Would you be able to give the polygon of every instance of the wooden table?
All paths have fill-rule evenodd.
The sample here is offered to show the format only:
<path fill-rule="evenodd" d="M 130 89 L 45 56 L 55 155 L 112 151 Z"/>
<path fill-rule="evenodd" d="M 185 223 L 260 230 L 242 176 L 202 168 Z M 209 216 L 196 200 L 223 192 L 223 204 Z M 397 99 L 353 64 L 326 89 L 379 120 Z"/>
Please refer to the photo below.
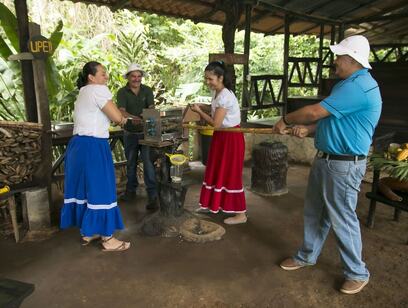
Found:
<path fill-rule="evenodd" d="M 6 193 L 0 194 L 0 201 L 7 200 L 7 205 L 10 213 L 13 230 L 16 243 L 19 242 L 20 238 L 18 224 L 17 219 L 17 215 L 15 198 L 15 194 L 23 192 L 33 188 L 32 186 L 27 187 L 25 186 L 21 188 L 12 189 L 8 192 Z"/>

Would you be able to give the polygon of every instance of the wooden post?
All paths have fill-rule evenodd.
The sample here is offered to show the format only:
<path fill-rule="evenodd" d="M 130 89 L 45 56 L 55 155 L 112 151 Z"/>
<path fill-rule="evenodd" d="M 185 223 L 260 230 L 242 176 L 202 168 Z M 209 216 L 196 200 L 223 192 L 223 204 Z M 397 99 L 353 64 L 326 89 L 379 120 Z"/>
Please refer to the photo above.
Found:
<path fill-rule="evenodd" d="M 248 86 L 249 68 L 249 64 L 250 42 L 251 26 L 251 22 L 252 4 L 246 4 L 245 11 L 245 26 L 244 49 L 244 53 L 248 59 L 248 63 L 244 64 L 243 74 L 243 78 L 242 101 L 242 105 L 243 109 L 241 112 L 241 118 L 242 122 L 247 122 L 247 115 L 249 104 L 250 99 L 248 96 Z"/>
<path fill-rule="evenodd" d="M 282 88 L 283 88 L 283 100 L 284 104 L 282 112 L 282 115 L 285 115 L 287 111 L 288 87 L 288 74 L 289 66 L 288 68 L 289 49 L 290 29 L 289 30 L 290 24 L 290 16 L 287 15 L 289 14 L 285 14 L 284 25 L 284 60 Z"/>
<path fill-rule="evenodd" d="M 344 23 L 342 23 L 339 25 L 338 34 L 338 42 L 339 42 L 344 39 L 344 35 L 345 27 Z"/>
<path fill-rule="evenodd" d="M 329 76 L 330 78 L 334 76 L 335 75 L 335 71 L 333 67 L 334 59 L 334 55 L 331 51 L 330 54 L 330 63 Z M 330 45 L 334 45 L 336 41 L 335 42 L 336 30 L 336 26 L 332 24 L 331 31 Z"/>
<path fill-rule="evenodd" d="M 233 54 L 235 49 L 235 34 L 239 20 L 242 14 L 243 10 L 243 5 L 240 1 L 230 0 L 221 0 L 220 4 L 220 8 L 225 14 L 225 21 L 222 28 L 222 37 L 224 44 L 224 52 Z M 227 71 L 231 74 L 233 86 L 233 91 L 235 92 L 236 81 L 235 70 L 233 65 L 226 65 Z"/>
<path fill-rule="evenodd" d="M 21 65 L 24 96 L 25 108 L 27 121 L 32 122 L 38 122 L 38 117 L 36 105 L 36 99 L 33 79 L 33 69 L 31 61 L 27 60 L 20 61 Z M 28 12 L 26 0 L 14 0 L 15 7 L 18 26 L 20 53 L 28 52 L 29 31 Z"/>
<path fill-rule="evenodd" d="M 324 31 L 324 24 L 321 24 L 320 27 L 319 46 L 319 55 L 318 72 L 318 76 L 316 76 L 318 79 L 319 89 L 319 93 L 321 92 L 322 84 L 323 66 L 323 49 Z"/>
<path fill-rule="evenodd" d="M 46 74 L 45 59 L 34 59 L 32 63 L 34 75 L 34 80 L 38 114 L 39 118 L 39 123 L 43 124 L 42 149 L 42 161 L 41 166 L 42 172 L 39 176 L 40 186 L 47 187 L 50 205 L 51 205 L 51 186 L 52 164 L 52 151 L 51 128 L 51 124 L 47 89 Z M 30 26 L 30 30 L 31 36 L 41 35 L 40 25 L 32 23 Z"/>

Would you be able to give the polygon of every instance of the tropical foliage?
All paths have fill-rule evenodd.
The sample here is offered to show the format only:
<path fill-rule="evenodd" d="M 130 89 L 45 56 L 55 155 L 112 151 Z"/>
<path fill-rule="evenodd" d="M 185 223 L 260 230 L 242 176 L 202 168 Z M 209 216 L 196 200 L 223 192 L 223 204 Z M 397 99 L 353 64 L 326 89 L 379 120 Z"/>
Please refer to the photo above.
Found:
<path fill-rule="evenodd" d="M 402 181 L 408 181 L 408 162 L 404 161 L 391 160 L 389 159 L 384 158 L 384 154 L 380 154 L 374 153 L 370 158 L 370 163 L 373 167 L 374 169 L 383 170 L 389 173 L 390 176 L 394 178 L 398 179 Z"/>
<path fill-rule="evenodd" d="M 78 73 L 85 62 L 95 59 L 106 66 L 110 75 L 109 86 L 113 93 L 125 84 L 122 75 L 129 63 L 136 62 L 142 65 L 148 73 L 144 82 L 154 88 L 157 104 L 175 104 L 196 99 L 204 100 L 211 94 L 203 84 L 203 69 L 208 61 L 208 53 L 223 52 L 223 44 L 221 36 L 221 27 L 149 14 L 121 10 L 114 13 L 105 7 L 54 0 L 28 0 L 31 20 L 41 25 L 43 34 L 50 38 L 58 48 L 47 64 L 47 80 L 51 114 L 53 120 L 71 120 L 72 110 L 77 91 L 75 84 Z M 8 56 L 18 52 L 18 44 L 13 0 L 5 0 L 0 10 L 0 96 L 0 118 L 15 120 L 24 118 L 24 109 L 20 71 L 18 63 L 7 61 Z M 283 70 L 283 39 L 281 35 L 264 37 L 259 34 L 251 34 L 250 69 L 251 74 L 281 74 Z M 317 40 L 313 37 L 297 37 L 291 39 L 292 49 L 297 55 L 317 56 Z M 242 92 L 242 66 L 236 66 L 237 82 L 237 96 L 240 97 Z M 241 30 L 236 37 L 236 52 L 243 52 L 244 34 Z M 265 110 L 250 113 L 255 117 L 267 117 L 275 114 L 277 110 Z"/>

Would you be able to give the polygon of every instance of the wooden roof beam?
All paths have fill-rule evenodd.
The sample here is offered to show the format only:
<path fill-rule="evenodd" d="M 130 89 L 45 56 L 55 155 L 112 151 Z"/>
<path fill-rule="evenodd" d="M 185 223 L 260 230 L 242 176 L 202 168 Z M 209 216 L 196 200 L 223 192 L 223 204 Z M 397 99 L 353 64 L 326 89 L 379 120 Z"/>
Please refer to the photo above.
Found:
<path fill-rule="evenodd" d="M 369 39 L 372 39 L 383 36 L 389 37 L 398 36 L 398 34 L 400 31 L 404 31 L 408 29 L 408 24 L 405 23 L 397 27 L 393 26 L 394 27 L 384 29 L 384 31 L 380 33 L 378 33 L 374 35 L 368 36 Z M 407 36 L 407 33 L 401 33 L 401 38 Z"/>
<path fill-rule="evenodd" d="M 329 18 L 327 18 L 319 16 L 311 16 L 307 14 L 287 9 L 283 7 L 273 4 L 272 4 L 267 1 L 263 0 L 258 0 L 259 4 L 263 6 L 264 8 L 274 12 L 279 11 L 284 12 L 284 13 L 296 18 L 296 19 L 300 19 L 308 21 L 317 23 L 334 24 L 338 25 L 340 22 L 337 20 Z"/>
<path fill-rule="evenodd" d="M 266 17 L 274 17 L 272 16 L 282 17 L 278 15 L 277 16 L 276 12 L 274 13 L 270 11 L 268 11 L 266 12 L 258 13 L 258 14 L 251 18 L 251 24 L 252 24 L 260 20 L 261 20 Z M 245 21 L 236 28 L 240 31 L 244 29 L 245 29 Z"/>
<path fill-rule="evenodd" d="M 364 29 L 364 31 L 359 32 L 356 34 L 362 35 L 370 31 L 371 31 L 375 33 L 382 33 L 385 31 L 379 31 L 385 26 L 387 26 L 394 22 L 394 21 L 390 20 L 392 21 L 387 21 L 381 24 L 373 26 L 372 28 Z"/>
<path fill-rule="evenodd" d="M 276 32 L 284 28 L 284 23 L 283 25 L 279 25 L 273 28 L 269 31 L 265 33 L 264 32 L 264 36 L 274 35 Z"/>
<path fill-rule="evenodd" d="M 308 27 L 304 29 L 299 32 L 296 33 L 296 35 L 300 35 L 304 34 L 313 29 L 317 27 L 320 27 L 320 24 L 315 24 L 313 25 Z"/>
<path fill-rule="evenodd" d="M 310 7 L 308 11 L 306 11 L 306 14 L 311 14 L 325 6 L 327 6 L 327 5 L 332 3 L 332 0 L 329 0 L 322 3 L 319 3 L 315 4 L 311 9 Z"/>
<path fill-rule="evenodd" d="M 198 22 L 207 20 L 208 19 L 214 15 L 216 13 L 221 10 L 221 7 L 220 2 L 217 2 L 208 12 L 196 18 L 194 22 Z"/>
<path fill-rule="evenodd" d="M 363 18 L 369 18 L 381 16 L 390 12 L 403 8 L 405 5 L 400 3 L 395 5 L 394 5 L 382 10 L 375 6 L 376 5 L 371 5 L 370 7 L 375 9 L 378 12 L 376 13 L 371 15 Z M 378 0 L 375 2 L 379 2 L 381 3 L 384 1 L 382 0 Z M 343 20 L 343 23 L 350 23 L 346 20 Z M 361 7 L 360 9 L 362 9 Z"/>
<path fill-rule="evenodd" d="M 406 18 L 408 17 L 408 13 L 403 13 L 399 14 L 393 14 L 381 16 L 376 16 L 364 18 L 356 19 L 345 22 L 345 24 L 359 24 L 363 23 L 380 21 L 389 20 L 396 20 Z"/>

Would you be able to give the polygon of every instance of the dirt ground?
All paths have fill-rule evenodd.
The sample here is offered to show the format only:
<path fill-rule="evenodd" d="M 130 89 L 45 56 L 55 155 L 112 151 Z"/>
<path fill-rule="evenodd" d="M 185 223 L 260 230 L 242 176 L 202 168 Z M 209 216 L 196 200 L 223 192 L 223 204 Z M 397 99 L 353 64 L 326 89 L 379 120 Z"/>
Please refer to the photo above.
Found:
<path fill-rule="evenodd" d="M 121 253 L 103 253 L 97 244 L 86 247 L 79 246 L 78 230 L 72 229 L 56 233 L 47 240 L 14 244 L 12 237 L 0 238 L 0 276 L 35 284 L 35 292 L 23 302 L 22 307 L 344 307 L 408 307 L 408 213 L 402 213 L 400 222 L 393 221 L 393 208 L 378 204 L 374 230 L 365 227 L 369 201 L 363 195 L 370 188 L 369 184 L 363 184 L 358 210 L 362 228 L 364 258 L 371 273 L 370 284 L 358 295 L 344 295 L 337 291 L 343 280 L 340 260 L 333 235 L 329 235 L 317 265 L 291 272 L 282 271 L 277 265 L 282 259 L 293 254 L 302 241 L 302 209 L 309 168 L 305 166 L 291 165 L 288 174 L 288 194 L 278 197 L 262 197 L 246 191 L 249 219 L 246 225 L 225 226 L 227 231 L 222 240 L 203 244 L 195 244 L 183 241 L 179 238 L 143 237 L 137 232 L 141 222 L 147 214 L 144 208 L 146 198 L 144 193 L 133 202 L 120 204 L 126 227 L 118 236 L 132 242 L 131 250 Z M 200 184 L 194 184 L 189 189 L 185 206 L 188 210 L 197 207 Z M 198 181 L 203 177 L 203 168 L 196 165 L 190 175 Z M 223 214 L 211 215 L 211 220 L 222 224 Z M 250 169 L 245 168 L 245 184 L 250 185 Z"/>

